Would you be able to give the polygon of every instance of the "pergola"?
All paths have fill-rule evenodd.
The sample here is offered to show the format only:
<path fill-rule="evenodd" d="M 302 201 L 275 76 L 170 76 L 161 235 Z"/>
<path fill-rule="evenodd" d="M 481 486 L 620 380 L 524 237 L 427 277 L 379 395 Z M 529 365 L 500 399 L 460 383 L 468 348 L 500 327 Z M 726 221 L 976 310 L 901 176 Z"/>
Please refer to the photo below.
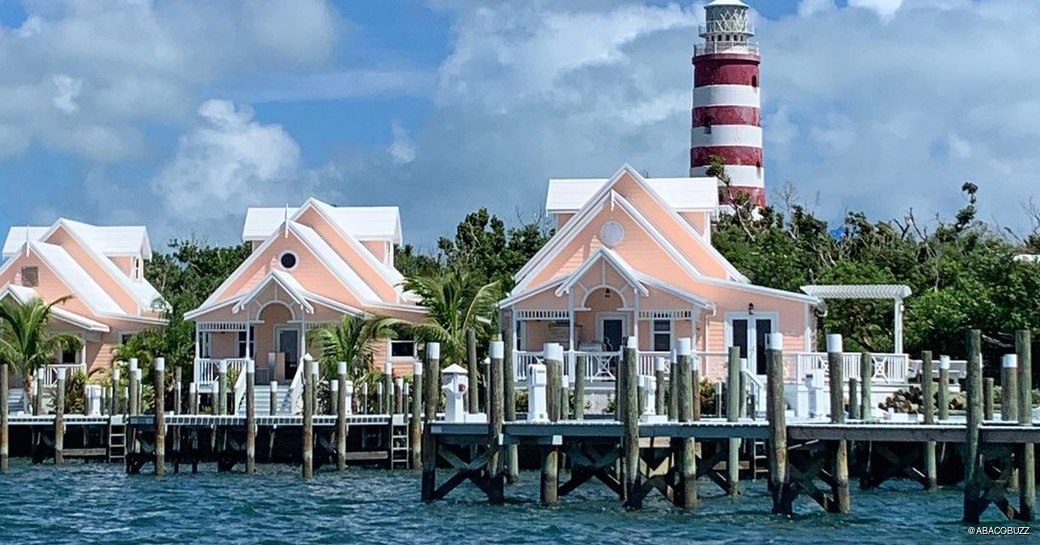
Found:
<path fill-rule="evenodd" d="M 904 309 L 903 300 L 912 294 L 912 290 L 906 285 L 871 284 L 863 285 L 842 285 L 814 285 L 802 286 L 801 290 L 807 294 L 817 297 L 823 300 L 834 299 L 890 299 L 894 301 L 894 353 L 903 354 L 903 315 Z"/>

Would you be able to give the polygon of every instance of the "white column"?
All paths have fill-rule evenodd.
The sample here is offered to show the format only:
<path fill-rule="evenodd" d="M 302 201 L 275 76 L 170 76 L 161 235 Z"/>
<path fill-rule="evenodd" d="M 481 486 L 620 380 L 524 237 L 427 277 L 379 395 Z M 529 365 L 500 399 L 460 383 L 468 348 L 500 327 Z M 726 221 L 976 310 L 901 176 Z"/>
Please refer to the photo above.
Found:
<path fill-rule="evenodd" d="M 87 358 L 85 332 L 81 332 L 81 339 L 80 360 L 79 364 L 85 371 L 87 366 L 86 356 Z"/>
<path fill-rule="evenodd" d="M 565 373 L 569 376 L 573 376 L 576 358 L 575 353 L 576 349 L 575 326 L 574 294 L 571 289 L 568 294 L 569 335 L 568 354 L 566 363 L 568 371 Z"/>
<path fill-rule="evenodd" d="M 638 328 L 639 322 L 639 317 L 640 301 L 638 289 L 637 287 L 633 287 L 634 296 L 633 311 L 633 317 L 632 336 L 638 338 L 639 334 Z"/>
<path fill-rule="evenodd" d="M 251 326 L 250 315 L 248 306 L 247 304 L 245 308 L 246 312 L 246 316 L 245 325 L 246 329 L 245 334 L 246 341 L 245 348 L 245 358 L 250 361 L 253 357 L 251 346 Z"/>
<path fill-rule="evenodd" d="M 894 311 L 894 352 L 897 354 L 903 354 L 903 303 L 902 299 L 898 298 L 895 300 Z"/>
<path fill-rule="evenodd" d="M 201 352 L 201 345 L 199 325 L 197 321 L 195 324 L 195 355 L 196 359 L 200 358 L 202 357 Z"/>
<path fill-rule="evenodd" d="M 306 354 L 306 310 L 302 304 L 300 306 L 301 311 L 300 330 L 300 334 L 298 350 L 299 352 L 298 361 L 302 362 L 304 354 Z"/>

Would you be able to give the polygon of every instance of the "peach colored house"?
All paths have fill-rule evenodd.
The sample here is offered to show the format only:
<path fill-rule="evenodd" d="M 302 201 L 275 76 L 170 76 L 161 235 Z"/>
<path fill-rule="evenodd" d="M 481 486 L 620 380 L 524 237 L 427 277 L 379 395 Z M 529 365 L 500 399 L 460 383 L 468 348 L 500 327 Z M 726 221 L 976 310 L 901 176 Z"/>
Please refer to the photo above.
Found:
<path fill-rule="evenodd" d="M 729 346 L 739 346 L 752 374 L 765 374 L 765 340 L 767 333 L 782 332 L 785 351 L 810 352 L 814 346 L 816 297 L 753 285 L 711 245 L 712 218 L 718 211 L 717 181 L 713 178 L 645 178 L 627 165 L 609 179 L 550 179 L 546 209 L 557 221 L 558 233 L 516 274 L 516 288 L 499 306 L 512 315 L 518 343 L 518 370 L 547 342 L 557 342 L 600 361 L 589 368 L 590 377 L 613 379 L 611 360 L 628 336 L 637 335 L 643 372 L 651 375 L 655 356 L 670 356 L 678 338 L 691 337 L 699 355 L 718 355 L 701 362 L 705 375 L 719 378 L 726 372 L 721 355 Z"/>
<path fill-rule="evenodd" d="M 0 299 L 11 298 L 24 303 L 38 297 L 47 303 L 71 295 L 72 299 L 54 308 L 51 328 L 57 332 L 72 334 L 82 338 L 83 344 L 79 351 L 55 354 L 55 363 L 48 371 L 64 366 L 88 371 L 97 368 L 108 368 L 112 360 L 112 350 L 128 335 L 167 324 L 162 315 L 166 308 L 157 290 L 144 278 L 144 264 L 152 255 L 147 229 L 139 226 L 96 226 L 60 218 L 50 227 L 11 227 L 3 246 L 3 264 L 0 268 Z M 45 384 L 51 378 L 49 373 L 43 377 Z"/>
<path fill-rule="evenodd" d="M 210 390 L 221 359 L 232 369 L 254 358 L 258 383 L 295 381 L 302 357 L 309 350 L 308 333 L 319 325 L 339 322 L 344 315 L 384 315 L 410 320 L 420 320 L 425 312 L 413 295 L 401 288 L 403 277 L 394 267 L 394 247 L 401 242 L 400 216 L 397 207 L 337 207 L 312 198 L 298 208 L 249 208 L 246 217 L 242 240 L 252 245 L 253 253 L 200 307 L 184 315 L 197 323 L 195 381 L 202 393 Z M 410 367 L 415 350 L 412 341 L 386 341 L 377 351 L 376 362 L 389 360 L 399 367 Z"/>

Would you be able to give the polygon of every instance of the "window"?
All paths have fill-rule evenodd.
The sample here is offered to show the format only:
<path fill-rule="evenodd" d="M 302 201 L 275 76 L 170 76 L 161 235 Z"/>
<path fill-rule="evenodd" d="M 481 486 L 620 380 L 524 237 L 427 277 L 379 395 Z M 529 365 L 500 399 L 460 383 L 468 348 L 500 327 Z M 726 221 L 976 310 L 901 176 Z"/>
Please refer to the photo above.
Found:
<path fill-rule="evenodd" d="M 132 259 L 132 279 L 139 280 L 143 278 L 143 260 L 136 257 Z"/>
<path fill-rule="evenodd" d="M 759 84 L 758 76 L 752 76 L 751 83 L 752 87 L 757 88 L 758 88 Z"/>
<path fill-rule="evenodd" d="M 672 346 L 672 320 L 653 320 L 653 351 L 663 352 L 671 350 Z"/>
<path fill-rule="evenodd" d="M 713 116 L 709 115 L 704 118 L 704 134 L 708 134 L 708 135 L 712 134 Z"/>
<path fill-rule="evenodd" d="M 297 265 L 298 261 L 297 257 L 294 253 L 290 252 L 285 252 L 280 256 L 279 261 L 282 267 L 287 270 L 291 270 Z"/>
<path fill-rule="evenodd" d="M 246 358 L 247 354 L 251 357 L 255 358 L 255 353 L 254 349 L 255 343 L 255 326 L 250 325 L 248 335 L 246 331 L 242 331 L 238 332 L 238 358 Z M 248 338 L 248 353 L 247 350 L 247 336 Z"/>
<path fill-rule="evenodd" d="M 526 350 L 527 343 L 526 338 L 526 322 L 520 320 L 516 321 L 515 336 L 515 350 L 521 351 Z"/>
<path fill-rule="evenodd" d="M 21 283 L 23 287 L 36 288 L 39 284 L 39 272 L 38 267 L 31 266 L 21 268 Z"/>
<path fill-rule="evenodd" d="M 61 354 L 60 362 L 58 363 L 65 364 L 73 364 L 77 363 L 77 350 L 63 350 Z"/>
<path fill-rule="evenodd" d="M 396 339 L 390 341 L 390 354 L 391 358 L 413 358 L 415 355 L 415 344 L 414 340 L 408 339 Z"/>

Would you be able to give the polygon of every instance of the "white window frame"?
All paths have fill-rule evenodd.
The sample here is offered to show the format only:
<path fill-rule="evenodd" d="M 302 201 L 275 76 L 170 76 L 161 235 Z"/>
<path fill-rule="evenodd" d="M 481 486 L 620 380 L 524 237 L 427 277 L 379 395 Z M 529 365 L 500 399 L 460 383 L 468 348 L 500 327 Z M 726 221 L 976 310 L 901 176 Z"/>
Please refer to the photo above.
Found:
<path fill-rule="evenodd" d="M 247 331 L 238 331 L 236 335 L 236 345 L 238 349 L 237 353 L 239 358 L 243 358 L 247 357 L 247 354 L 254 359 L 256 358 L 255 345 L 256 337 L 254 325 L 248 325 L 248 346 L 246 341 L 247 335 Z M 248 348 L 248 352 L 244 349 Z"/>
<path fill-rule="evenodd" d="M 674 338 L 675 323 L 674 319 L 666 318 L 650 319 L 650 345 L 649 347 L 651 351 L 656 351 L 656 335 L 668 335 L 668 343 L 669 347 L 664 351 L 670 351 L 675 345 L 675 336 Z M 656 331 L 656 322 L 664 322 L 668 323 L 668 331 Z"/>
<path fill-rule="evenodd" d="M 779 312 L 773 311 L 760 311 L 756 310 L 752 313 L 744 312 L 727 312 L 725 315 L 725 332 L 724 337 L 726 350 L 734 345 L 733 332 L 733 321 L 740 319 L 747 320 L 748 324 L 747 333 L 748 337 L 747 342 L 748 350 L 746 358 L 750 367 L 757 359 L 757 347 L 755 341 L 757 337 L 757 320 L 771 320 L 772 332 L 779 332 Z"/>
<path fill-rule="evenodd" d="M 414 339 L 388 339 L 387 346 L 387 357 L 392 360 L 411 360 L 415 358 L 417 353 Z M 412 354 L 405 356 L 393 356 L 393 349 L 395 344 L 402 345 L 412 345 Z"/>
<path fill-rule="evenodd" d="M 207 359 L 212 358 L 212 332 L 202 332 L 200 343 L 200 350 L 201 354 L 198 357 Z"/>

